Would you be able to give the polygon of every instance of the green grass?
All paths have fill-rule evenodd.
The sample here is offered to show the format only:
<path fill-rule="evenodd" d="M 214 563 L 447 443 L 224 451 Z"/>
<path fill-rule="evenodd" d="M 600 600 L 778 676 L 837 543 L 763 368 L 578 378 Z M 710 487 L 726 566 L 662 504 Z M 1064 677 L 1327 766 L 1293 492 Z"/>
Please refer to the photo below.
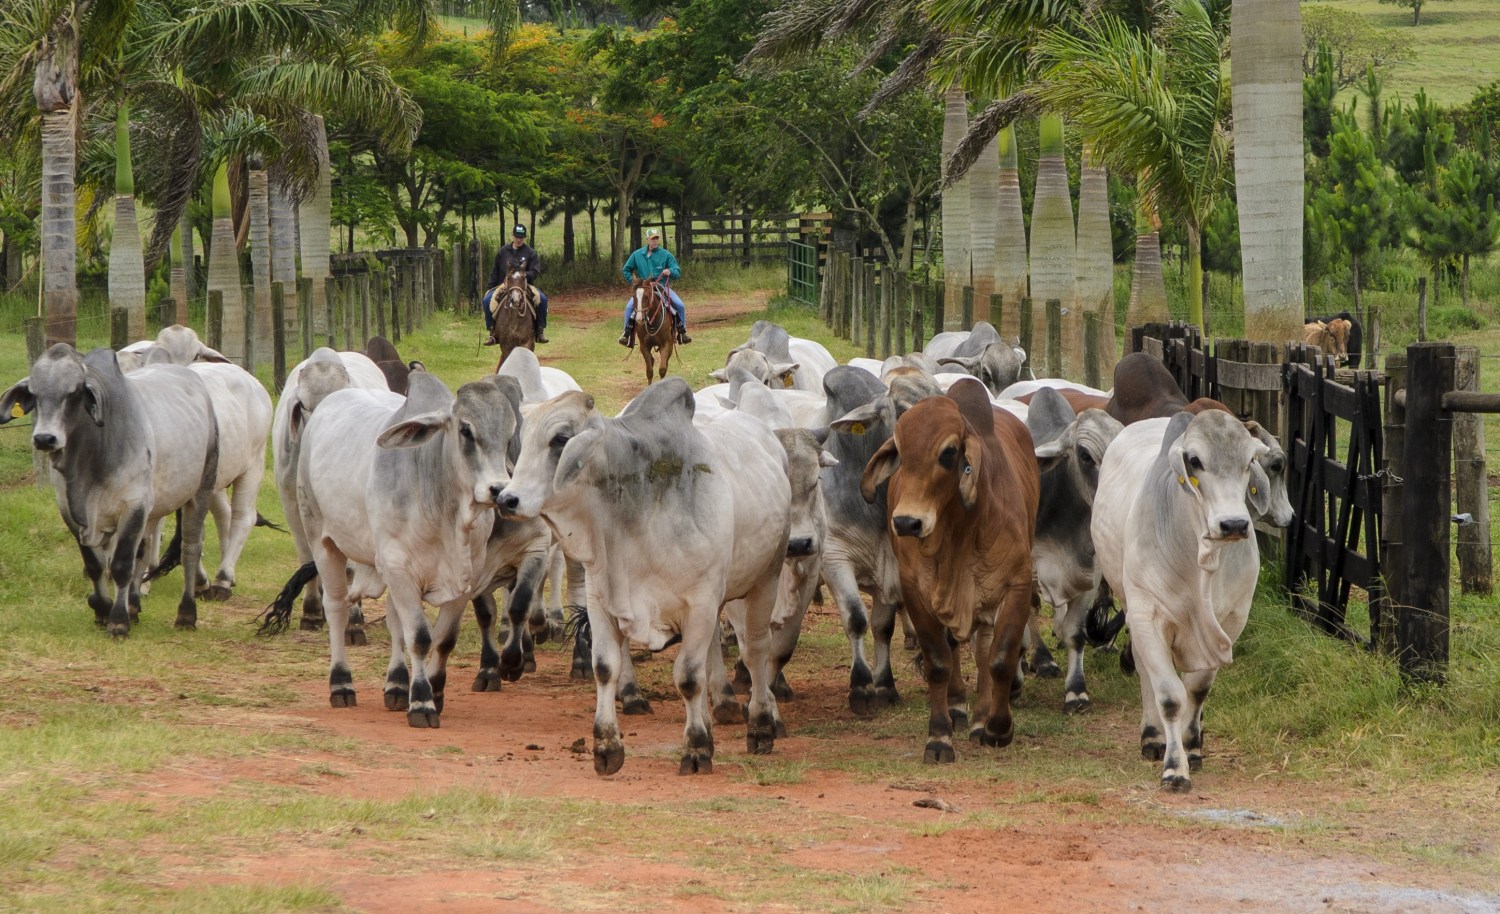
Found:
<path fill-rule="evenodd" d="M 1411 41 L 1415 53 L 1412 58 L 1388 69 L 1386 100 L 1399 96 L 1409 103 L 1422 88 L 1433 101 L 1448 107 L 1467 103 L 1476 89 L 1500 79 L 1500 11 L 1491 0 L 1433 0 L 1422 5 L 1421 24 L 1413 28 L 1411 10 L 1373 0 L 1318 0 L 1332 6 L 1360 13 L 1375 27 L 1396 30 Z M 1346 90 L 1339 101 L 1347 101 L 1354 90 Z"/>

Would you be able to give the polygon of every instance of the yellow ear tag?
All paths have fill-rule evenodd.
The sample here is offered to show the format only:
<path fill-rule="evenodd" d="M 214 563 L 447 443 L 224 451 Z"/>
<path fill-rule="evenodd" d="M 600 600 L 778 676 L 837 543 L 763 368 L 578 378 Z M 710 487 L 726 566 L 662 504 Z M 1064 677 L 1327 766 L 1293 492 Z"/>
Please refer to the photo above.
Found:
<path fill-rule="evenodd" d="M 19 403 L 14 403 L 11 410 L 11 418 L 20 418 L 25 415 Z"/>
<path fill-rule="evenodd" d="M 862 435 L 866 433 L 866 428 L 863 423 L 855 422 L 850 425 L 849 430 L 853 435 Z"/>
<path fill-rule="evenodd" d="M 1185 477 L 1178 475 L 1177 480 L 1180 485 L 1185 483 Z"/>
<path fill-rule="evenodd" d="M 1195 487 L 1197 487 L 1199 483 L 1197 476 L 1188 477 L 1188 482 Z"/>
<path fill-rule="evenodd" d="M 1249 492 L 1253 495 L 1258 494 L 1258 488 L 1252 485 Z"/>
<path fill-rule="evenodd" d="M 793 375 L 790 373 L 785 373 L 782 377 L 784 388 L 789 388 L 793 387 L 794 381 Z"/>

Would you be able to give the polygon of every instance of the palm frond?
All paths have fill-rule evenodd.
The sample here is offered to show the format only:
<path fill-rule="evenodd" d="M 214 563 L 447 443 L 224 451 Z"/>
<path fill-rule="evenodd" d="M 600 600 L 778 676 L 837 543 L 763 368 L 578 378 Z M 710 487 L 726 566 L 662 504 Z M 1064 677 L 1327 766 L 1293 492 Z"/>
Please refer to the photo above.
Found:
<path fill-rule="evenodd" d="M 947 38 L 944 34 L 931 29 L 893 72 L 886 77 L 858 113 L 859 119 L 867 119 L 874 112 L 895 98 L 925 81 L 932 61 L 941 51 Z"/>
<path fill-rule="evenodd" d="M 842 16 L 845 3 L 841 0 L 790 0 L 766 14 L 762 19 L 757 40 L 746 56 L 745 64 L 782 60 L 815 50 Z"/>
<path fill-rule="evenodd" d="M 341 43 L 344 33 L 338 7 L 318 0 L 220 0 L 187 9 L 182 15 L 165 20 L 145 45 L 144 52 L 174 60 L 191 59 L 207 65 L 292 48 L 310 55 L 336 50 Z"/>
<path fill-rule="evenodd" d="M 293 105 L 316 112 L 338 112 L 340 116 L 369 126 L 378 134 L 383 145 L 397 154 L 409 149 L 421 127 L 421 110 L 395 81 L 388 70 L 370 55 L 355 51 L 329 59 L 317 60 L 288 60 L 268 58 L 248 69 L 241 77 L 241 97 L 250 107 L 267 109 L 280 105 Z"/>
<path fill-rule="evenodd" d="M 1037 98 L 1029 92 L 1018 92 L 1006 98 L 991 103 L 969 123 L 967 132 L 944 164 L 945 182 L 943 190 L 964 176 L 989 143 L 999 132 L 1019 118 L 1035 113 L 1040 109 Z"/>

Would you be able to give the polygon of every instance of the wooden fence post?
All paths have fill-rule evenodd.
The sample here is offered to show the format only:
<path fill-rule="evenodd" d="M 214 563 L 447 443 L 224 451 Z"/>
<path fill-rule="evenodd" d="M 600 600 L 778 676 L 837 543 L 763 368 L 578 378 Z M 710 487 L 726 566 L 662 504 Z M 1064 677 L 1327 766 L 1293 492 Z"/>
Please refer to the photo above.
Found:
<path fill-rule="evenodd" d="M 995 327 L 998 332 L 1002 325 L 1003 313 L 1003 301 L 1004 297 L 1002 293 L 991 293 L 989 297 L 988 312 L 988 320 L 991 325 Z"/>
<path fill-rule="evenodd" d="M 863 309 L 865 273 L 863 259 L 855 258 L 851 264 L 852 273 L 851 280 L 851 298 L 849 318 L 849 322 L 846 328 L 850 342 L 857 343 L 861 338 L 861 317 Z"/>
<path fill-rule="evenodd" d="M 388 305 L 387 278 L 384 271 L 378 271 L 373 276 L 371 292 L 376 334 L 382 337 L 386 337 L 386 323 L 389 310 Z"/>
<path fill-rule="evenodd" d="M 33 316 L 24 319 L 28 367 L 34 364 L 46 350 L 45 317 Z M 50 460 L 40 451 L 32 449 L 34 480 L 37 488 L 46 488 L 50 486 Z"/>
<path fill-rule="evenodd" d="M 974 296 L 974 289 L 970 286 L 964 286 L 962 291 L 961 306 L 961 330 L 971 330 L 973 326 Z"/>
<path fill-rule="evenodd" d="M 1418 341 L 1424 343 L 1427 339 L 1427 277 L 1419 277 L 1418 282 Z"/>
<path fill-rule="evenodd" d="M 881 359 L 891 356 L 892 340 L 892 331 L 893 303 L 896 279 L 894 267 L 888 262 L 882 266 L 880 281 L 880 331 L 879 350 Z"/>
<path fill-rule="evenodd" d="M 1063 319 L 1061 299 L 1048 299 L 1045 304 L 1047 321 L 1046 332 L 1046 369 L 1048 377 L 1062 377 L 1062 351 Z"/>
<path fill-rule="evenodd" d="M 906 351 L 907 329 L 912 283 L 908 274 L 897 274 L 893 290 L 895 296 L 892 301 L 893 317 L 893 327 L 892 354 L 901 354 Z"/>
<path fill-rule="evenodd" d="M 1407 348 L 1406 433 L 1403 515 L 1406 561 L 1405 597 L 1397 607 L 1397 641 L 1399 666 L 1406 681 L 1441 683 L 1445 677 L 1449 648 L 1449 556 L 1451 493 L 1452 418 L 1443 408 L 1442 399 L 1454 386 L 1454 349 L 1450 343 L 1416 343 Z"/>
<path fill-rule="evenodd" d="M 925 278 L 919 289 L 914 283 L 912 291 L 911 314 L 911 341 L 912 351 L 919 352 L 923 349 L 924 341 L 924 322 L 928 296 L 930 287 Z"/>
<path fill-rule="evenodd" d="M 364 348 L 370 338 L 371 296 L 370 289 L 371 275 L 367 272 L 359 275 L 357 281 L 360 309 L 360 349 Z"/>
<path fill-rule="evenodd" d="M 131 343 L 129 328 L 129 309 L 122 307 L 111 307 L 109 312 L 110 320 L 110 347 L 118 351 Z"/>
<path fill-rule="evenodd" d="M 159 329 L 164 329 L 176 323 L 177 305 L 175 299 L 169 297 L 161 300 L 158 307 L 158 317 Z"/>
<path fill-rule="evenodd" d="M 945 325 L 946 286 L 944 280 L 939 280 L 932 285 L 934 290 L 932 327 L 934 336 L 944 331 Z"/>
<path fill-rule="evenodd" d="M 434 312 L 446 306 L 447 298 L 444 277 L 447 272 L 444 268 L 445 250 L 440 247 L 436 247 L 432 249 L 430 261 L 432 284 L 432 299 Z"/>
<path fill-rule="evenodd" d="M 1453 418 L 1453 457 L 1456 511 L 1459 516 L 1468 515 L 1470 520 L 1458 524 L 1457 554 L 1462 593 L 1490 593 L 1492 589 L 1492 561 L 1487 477 L 1484 450 L 1484 430 L 1483 415 L 1472 412 L 1457 412 Z M 1479 351 L 1476 347 L 1464 346 L 1456 349 L 1455 390 L 1478 391 L 1480 370 Z"/>
<path fill-rule="evenodd" d="M 876 354 L 876 323 L 878 319 L 878 305 L 880 293 L 877 277 L 877 263 L 872 259 L 865 264 L 865 310 L 864 314 L 865 350 L 866 357 L 874 358 Z"/>
<path fill-rule="evenodd" d="M 254 373 L 257 354 L 257 313 L 252 304 L 255 298 L 255 288 L 248 284 L 242 287 L 242 300 L 247 304 L 243 311 L 245 340 L 244 355 L 242 365 L 247 372 Z"/>
<path fill-rule="evenodd" d="M 1023 374 L 1029 370 L 1034 373 L 1037 361 L 1033 356 L 1033 310 L 1031 298 L 1027 297 L 1022 299 L 1019 317 L 1019 343 L 1026 356 L 1022 368 Z"/>
<path fill-rule="evenodd" d="M 404 263 L 400 274 L 403 278 L 402 284 L 402 302 L 404 322 L 403 328 L 405 335 L 409 336 L 414 333 L 417 325 L 416 314 L 418 304 L 416 270 L 414 265 L 409 260 Z"/>
<path fill-rule="evenodd" d="M 1397 395 L 1406 387 L 1406 352 L 1396 352 L 1386 356 L 1384 371 L 1385 382 L 1383 443 L 1385 465 L 1382 469 L 1382 498 L 1381 565 L 1385 583 L 1383 597 L 1370 606 L 1372 647 L 1378 652 L 1390 655 L 1396 651 L 1395 606 L 1406 603 L 1404 524 L 1403 514 L 1405 461 L 1405 413 L 1404 398 Z"/>
<path fill-rule="evenodd" d="M 285 290 L 283 282 L 274 280 L 271 284 L 272 377 L 274 390 L 279 393 L 284 387 L 287 369 L 286 363 L 285 304 Z"/>
<path fill-rule="evenodd" d="M 337 290 L 338 292 L 337 281 L 333 276 L 324 277 L 325 316 L 326 344 L 329 348 L 337 349 L 337 336 L 338 324 L 336 312 L 338 301 Z"/>
<path fill-rule="evenodd" d="M 213 290 L 208 293 L 205 320 L 205 342 L 208 347 L 217 350 L 222 349 L 223 294 L 221 290 Z"/>
<path fill-rule="evenodd" d="M 340 281 L 340 306 L 343 312 L 343 324 L 345 348 L 352 351 L 363 351 L 363 343 L 356 344 L 354 337 L 355 323 L 355 300 L 354 277 L 346 274 Z"/>
<path fill-rule="evenodd" d="M 401 339 L 402 320 L 401 315 L 401 283 L 400 276 L 394 264 L 386 268 L 388 303 L 391 321 L 391 334 L 389 338 L 393 343 L 399 343 Z"/>
<path fill-rule="evenodd" d="M 299 289 L 297 301 L 297 309 L 296 324 L 301 340 L 302 355 L 304 359 L 310 356 L 315 347 L 314 342 L 313 315 L 311 295 L 312 282 L 311 278 L 302 278 L 297 281 Z"/>
<path fill-rule="evenodd" d="M 1091 311 L 1084 314 L 1084 383 L 1093 388 L 1102 389 L 1100 374 L 1100 316 L 1098 312 Z"/>

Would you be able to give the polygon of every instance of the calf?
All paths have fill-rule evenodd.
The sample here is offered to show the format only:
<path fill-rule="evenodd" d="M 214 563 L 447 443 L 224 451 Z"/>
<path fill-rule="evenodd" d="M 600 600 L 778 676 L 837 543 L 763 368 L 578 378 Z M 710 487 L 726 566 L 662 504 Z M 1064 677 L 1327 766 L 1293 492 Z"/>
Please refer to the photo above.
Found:
<path fill-rule="evenodd" d="M 378 335 L 368 339 L 364 354 L 384 375 L 388 388 L 393 392 L 404 396 L 408 393 L 410 372 L 417 370 L 425 370 L 425 366 L 419 361 L 406 362 L 402 359 L 393 343 L 384 337 Z"/>
<path fill-rule="evenodd" d="M 10 420 L 17 405 L 23 413 L 35 413 L 31 443 L 46 456 L 60 514 L 78 544 L 93 591 L 88 600 L 97 622 L 117 638 L 128 637 L 132 616 L 138 615 L 144 532 L 149 526 L 181 509 L 183 588 L 175 624 L 179 628 L 196 628 L 196 580 L 202 551 L 204 522 L 218 476 L 219 436 L 212 402 L 201 378 L 181 365 L 155 365 L 124 376 L 113 351 L 101 347 L 84 356 L 65 343 L 49 348 L 32 367 L 32 373 L 0 395 L 0 425 Z M 116 589 L 112 601 L 106 594 L 106 574 Z"/>
<path fill-rule="evenodd" d="M 991 405 L 982 384 L 968 380 L 954 385 L 947 395 L 919 402 L 898 421 L 894 434 L 865 466 L 861 494 L 872 503 L 882 482 L 890 481 L 887 496 L 890 534 L 899 569 L 903 602 L 917 631 L 929 693 L 930 715 L 924 762 L 953 762 L 952 731 L 967 722 L 965 689 L 952 641 L 972 640 L 979 685 L 970 739 L 988 746 L 1008 746 L 1015 732 L 1010 704 L 1013 684 L 1019 681 L 1020 653 L 1029 615 L 1032 584 L 1032 543 L 1039 498 L 1038 472 L 1029 433 L 1019 419 Z"/>
<path fill-rule="evenodd" d="M 1265 479 L 1257 461 L 1267 450 L 1230 414 L 1212 410 L 1133 424 L 1120 432 L 1105 453 L 1091 526 L 1100 572 L 1123 601 L 1142 692 L 1141 752 L 1144 758 L 1163 761 L 1162 785 L 1182 791 L 1190 787 L 1190 771 L 1202 767 L 1202 708 L 1217 670 L 1231 661 L 1233 643 L 1244 627 L 1259 570 L 1259 555 L 1245 493 L 1264 489 Z"/>
<path fill-rule="evenodd" d="M 1348 347 L 1351 328 L 1350 322 L 1341 318 L 1335 318 L 1327 320 L 1310 320 L 1304 324 L 1304 342 L 1319 348 L 1323 354 L 1334 357 L 1336 364 L 1343 365 L 1348 361 Z"/>
<path fill-rule="evenodd" d="M 712 771 L 713 742 L 707 708 L 707 664 L 721 607 L 732 599 L 745 601 L 747 635 L 741 642 L 752 679 L 746 744 L 752 753 L 770 752 L 775 739 L 775 700 L 770 691 L 770 623 L 788 536 L 790 492 L 783 449 L 769 430 L 753 418 L 730 412 L 701 428 L 695 427 L 693 393 L 679 377 L 652 384 L 618 419 L 600 418 L 588 396 L 573 391 L 546 403 L 528 420 L 513 480 L 498 496 L 506 517 L 542 517 L 585 568 L 596 690 L 594 761 L 597 774 L 615 774 L 625 757 L 614 705 L 629 641 L 637 641 L 655 651 L 681 640 L 673 678 L 685 703 L 687 720 L 680 774 Z"/>

